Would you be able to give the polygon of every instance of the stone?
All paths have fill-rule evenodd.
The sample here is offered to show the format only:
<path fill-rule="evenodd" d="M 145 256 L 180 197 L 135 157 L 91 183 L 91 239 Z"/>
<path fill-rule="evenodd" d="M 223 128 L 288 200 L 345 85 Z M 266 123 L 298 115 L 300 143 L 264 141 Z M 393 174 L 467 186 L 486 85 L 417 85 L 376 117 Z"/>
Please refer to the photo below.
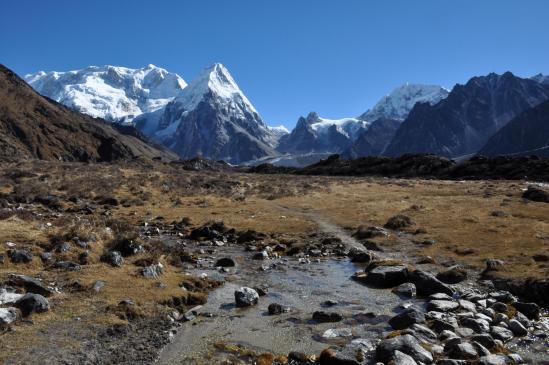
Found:
<path fill-rule="evenodd" d="M 468 360 L 474 360 L 478 358 L 478 354 L 475 348 L 471 343 L 467 342 L 462 342 L 457 344 L 456 344 L 449 349 L 448 354 L 451 358 L 455 359 Z"/>
<path fill-rule="evenodd" d="M 26 275 L 14 274 L 10 274 L 8 280 L 8 284 L 13 286 L 22 287 L 28 292 L 32 293 L 39 294 L 45 297 L 49 297 L 55 293 L 54 289 L 45 285 L 39 280 Z"/>
<path fill-rule="evenodd" d="M 517 336 L 521 337 L 527 335 L 528 333 L 527 329 L 517 320 L 513 319 L 508 322 L 509 329 L 512 331 L 515 336 Z"/>
<path fill-rule="evenodd" d="M 338 322 L 342 320 L 343 320 L 343 316 L 341 314 L 333 312 L 332 313 L 328 313 L 323 311 L 317 311 L 313 313 L 312 318 L 314 320 L 317 322 L 321 323 L 330 322 Z"/>
<path fill-rule="evenodd" d="M 259 299 L 259 295 L 256 290 L 248 287 L 242 287 L 234 292 L 236 305 L 238 307 L 246 307 L 258 304 Z"/>
<path fill-rule="evenodd" d="M 546 191 L 534 186 L 529 186 L 526 191 L 522 194 L 522 198 L 532 201 L 536 202 L 540 202 L 549 203 L 549 192 Z"/>
<path fill-rule="evenodd" d="M 417 323 L 412 325 L 409 329 L 412 333 L 408 333 L 410 334 L 422 341 L 429 342 L 433 342 L 437 339 L 437 335 L 432 331 L 424 325 L 418 324 Z"/>
<path fill-rule="evenodd" d="M 270 257 L 269 256 L 267 252 L 268 251 L 263 250 L 263 251 L 258 252 L 253 255 L 252 259 L 255 260 L 266 260 Z"/>
<path fill-rule="evenodd" d="M 477 352 L 478 356 L 485 356 L 490 355 L 490 351 L 485 347 L 481 344 L 473 341 L 472 344 L 475 349 Z"/>
<path fill-rule="evenodd" d="M 534 303 L 517 302 L 513 304 L 516 309 L 527 317 L 528 319 L 533 320 L 539 320 L 540 318 L 540 310 L 539 306 L 535 303 Z"/>
<path fill-rule="evenodd" d="M 439 359 L 438 361 L 437 359 L 436 365 L 467 365 L 467 361 L 466 360 L 448 359 Z"/>
<path fill-rule="evenodd" d="M 495 302 L 497 303 L 492 304 L 490 308 L 494 310 L 496 312 L 503 313 L 507 313 L 508 309 L 506 304 L 499 302 Z"/>
<path fill-rule="evenodd" d="M 410 356 L 400 351 L 396 350 L 393 355 L 389 363 L 389 365 L 417 365 L 417 362 Z"/>
<path fill-rule="evenodd" d="M 33 257 L 32 253 L 26 250 L 23 250 L 16 249 L 12 250 L 7 251 L 11 261 L 11 262 L 16 264 L 21 263 L 27 263 L 31 262 Z"/>
<path fill-rule="evenodd" d="M 92 289 L 95 293 L 99 293 L 103 288 L 105 286 L 105 282 L 103 281 L 98 280 L 93 284 Z"/>
<path fill-rule="evenodd" d="M 425 315 L 419 310 L 415 308 L 410 308 L 395 316 L 390 319 L 389 323 L 393 329 L 398 330 L 404 329 L 409 327 L 414 324 L 419 323 L 425 323 Z"/>
<path fill-rule="evenodd" d="M 228 257 L 224 257 L 217 260 L 215 264 L 215 267 L 233 267 L 236 265 L 234 260 L 233 259 Z"/>
<path fill-rule="evenodd" d="M 452 288 L 438 280 L 436 277 L 431 274 L 420 270 L 416 270 L 409 274 L 410 279 L 416 286 L 418 294 L 425 295 L 429 295 L 437 293 L 444 293 L 450 296 L 452 296 L 454 292 Z"/>
<path fill-rule="evenodd" d="M 453 331 L 455 330 L 457 326 L 457 322 L 454 317 L 454 322 L 447 321 L 442 319 L 440 319 L 434 318 L 436 319 L 431 319 L 431 323 L 430 326 L 435 332 L 439 333 L 445 330 Z"/>
<path fill-rule="evenodd" d="M 471 337 L 471 341 L 473 341 L 479 343 L 485 347 L 489 350 L 493 350 L 496 346 L 496 344 L 492 336 L 488 334 L 476 334 L 472 336 Z"/>
<path fill-rule="evenodd" d="M 347 255 L 351 260 L 351 262 L 362 263 L 369 263 L 373 260 L 373 255 L 368 251 L 367 250 L 355 247 L 352 247 L 349 251 Z"/>
<path fill-rule="evenodd" d="M 421 346 L 417 339 L 410 335 L 404 335 L 383 340 L 376 348 L 376 360 L 386 363 L 390 361 L 395 351 L 397 350 L 410 356 L 417 362 L 421 362 L 427 364 L 433 363 L 433 357 L 431 353 Z"/>
<path fill-rule="evenodd" d="M 328 339 L 339 338 L 343 338 L 352 337 L 352 330 L 349 328 L 338 328 L 336 329 L 329 329 L 324 332 L 322 336 L 324 338 Z"/>
<path fill-rule="evenodd" d="M 461 337 L 468 337 L 473 335 L 474 333 L 475 332 L 471 329 L 466 327 L 459 327 L 455 329 L 456 334 Z"/>
<path fill-rule="evenodd" d="M 463 299 L 459 299 L 458 302 L 460 308 L 473 313 L 476 313 L 476 307 L 474 303 L 470 301 Z"/>
<path fill-rule="evenodd" d="M 81 266 L 80 265 L 70 261 L 58 261 L 52 266 L 55 268 L 64 270 L 69 271 L 77 271 L 81 270 Z"/>
<path fill-rule="evenodd" d="M 531 322 L 530 321 L 525 315 L 520 312 L 516 311 L 514 319 L 515 319 L 521 323 L 525 328 L 529 328 L 531 326 Z"/>
<path fill-rule="evenodd" d="M 416 288 L 414 284 L 412 283 L 403 283 L 392 290 L 393 292 L 394 293 L 400 296 L 405 297 L 412 298 L 416 296 Z"/>
<path fill-rule="evenodd" d="M 500 326 L 492 326 L 490 332 L 492 336 L 496 339 L 498 339 L 504 342 L 506 342 L 512 339 L 513 337 L 513 332 L 508 329 L 504 328 Z"/>
<path fill-rule="evenodd" d="M 514 364 L 523 364 L 524 362 L 522 358 L 519 354 L 513 353 L 507 355 L 508 359 Z"/>
<path fill-rule="evenodd" d="M 507 304 L 516 302 L 516 297 L 509 292 L 510 291 L 500 290 L 502 291 L 492 292 L 489 294 L 490 298 L 494 299 L 498 302 L 508 303 Z"/>
<path fill-rule="evenodd" d="M 17 308 L 11 307 L 7 307 L 9 308 L 0 308 L 0 328 L 7 326 L 16 321 L 18 317 L 18 312 Z"/>
<path fill-rule="evenodd" d="M 366 282 L 371 285 L 376 287 L 383 288 L 389 288 L 397 286 L 407 281 L 408 277 L 408 269 L 404 266 L 398 265 L 396 266 L 379 266 L 371 270 L 368 274 L 366 278 Z"/>
<path fill-rule="evenodd" d="M 13 304 L 25 294 L 21 294 L 6 290 L 5 288 L 0 288 L 0 305 Z"/>
<path fill-rule="evenodd" d="M 414 224 L 414 222 L 408 217 L 404 215 L 399 214 L 389 218 L 389 219 L 384 226 L 385 228 L 395 230 L 400 230 L 400 229 L 408 227 Z"/>
<path fill-rule="evenodd" d="M 124 261 L 122 255 L 117 251 L 109 251 L 100 257 L 101 261 L 109 264 L 114 267 L 121 267 Z"/>
<path fill-rule="evenodd" d="M 284 310 L 283 306 L 277 303 L 270 303 L 268 307 L 268 311 L 269 315 L 278 315 L 283 313 L 284 311 Z"/>
<path fill-rule="evenodd" d="M 455 310 L 460 307 L 459 306 L 458 302 L 453 301 L 441 300 L 433 300 L 427 303 L 427 310 L 432 311 L 447 312 Z"/>
<path fill-rule="evenodd" d="M 496 354 L 492 354 L 485 356 L 481 357 L 478 361 L 478 365 L 509 365 L 510 363 L 509 359 L 504 355 Z"/>
<path fill-rule="evenodd" d="M 455 338 L 460 337 L 457 334 L 450 330 L 445 330 L 441 331 L 438 337 L 440 341 L 445 341 L 452 338 Z"/>
<path fill-rule="evenodd" d="M 25 317 L 35 312 L 39 313 L 47 311 L 51 308 L 47 299 L 41 295 L 32 293 L 28 293 L 15 302 L 15 307 L 19 308 Z"/>
<path fill-rule="evenodd" d="M 157 263 L 157 264 L 150 265 L 145 267 L 140 270 L 142 276 L 146 278 L 152 279 L 160 277 L 163 273 L 164 271 L 164 267 L 161 263 Z"/>
<path fill-rule="evenodd" d="M 438 273 L 436 278 L 444 283 L 449 284 L 456 284 L 461 282 L 467 279 L 467 271 L 461 267 L 456 265 L 451 267 L 444 271 Z"/>
<path fill-rule="evenodd" d="M 453 298 L 450 296 L 444 293 L 435 293 L 430 295 L 429 295 L 428 299 L 431 300 L 446 300 L 451 301 Z"/>
<path fill-rule="evenodd" d="M 490 327 L 489 324 L 490 323 L 485 320 L 481 319 L 467 318 L 463 318 L 461 321 L 461 325 L 463 326 L 471 329 L 477 333 L 486 333 L 490 331 Z"/>
<path fill-rule="evenodd" d="M 360 226 L 357 230 L 352 236 L 357 239 L 361 240 L 364 239 L 368 239 L 383 236 L 388 236 L 388 232 L 383 228 L 379 227 L 367 227 Z"/>

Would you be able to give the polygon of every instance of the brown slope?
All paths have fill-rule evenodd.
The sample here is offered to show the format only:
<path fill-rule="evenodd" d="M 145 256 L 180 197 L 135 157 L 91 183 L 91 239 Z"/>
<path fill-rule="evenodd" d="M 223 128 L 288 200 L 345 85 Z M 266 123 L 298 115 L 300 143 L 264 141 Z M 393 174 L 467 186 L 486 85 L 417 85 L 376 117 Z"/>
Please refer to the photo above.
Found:
<path fill-rule="evenodd" d="M 33 159 L 75 161 L 93 161 L 100 162 L 141 157 L 149 159 L 160 158 L 167 160 L 178 159 L 173 153 L 148 143 L 136 134 L 120 132 L 103 120 L 93 118 L 71 110 L 52 100 L 42 96 L 35 91 L 12 71 L 0 64 L 0 160 Z"/>

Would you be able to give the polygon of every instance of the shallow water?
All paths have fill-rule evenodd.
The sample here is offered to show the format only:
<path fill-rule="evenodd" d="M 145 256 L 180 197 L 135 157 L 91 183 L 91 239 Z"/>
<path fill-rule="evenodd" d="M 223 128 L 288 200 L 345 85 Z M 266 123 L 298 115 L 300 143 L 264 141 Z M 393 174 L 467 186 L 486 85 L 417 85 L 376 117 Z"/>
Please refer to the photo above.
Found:
<path fill-rule="evenodd" d="M 350 276 L 361 268 L 345 259 L 328 259 L 303 265 L 295 260 L 284 261 L 277 260 L 278 264 L 276 268 L 265 271 L 257 271 L 263 261 L 251 261 L 240 256 L 236 272 L 228 276 L 225 285 L 210 293 L 207 304 L 203 306 L 200 312 L 214 314 L 212 318 L 200 316 L 193 322 L 183 324 L 173 342 L 164 349 L 160 358 L 159 364 L 189 363 L 203 364 L 216 362 L 223 359 L 224 354 L 216 350 L 214 344 L 219 343 L 240 345 L 261 352 L 269 351 L 278 354 L 287 354 L 293 350 L 311 354 L 317 354 L 331 343 L 350 342 L 353 338 L 378 336 L 374 334 L 388 329 L 384 323 L 402 301 L 389 290 L 373 289 L 351 280 Z M 268 294 L 260 298 L 259 305 L 248 308 L 236 308 L 234 304 L 234 291 L 243 285 L 250 286 L 266 285 L 269 289 Z M 317 310 L 336 311 L 345 317 L 343 322 L 316 324 L 311 319 L 312 313 Z M 350 328 L 354 336 L 329 340 L 321 336 L 329 328 Z M 268 316 L 267 311 L 268 305 L 274 302 L 290 307 L 290 312 L 275 316 Z M 323 307 L 322 303 L 327 300 L 333 300 L 339 302 L 336 306 L 328 308 Z M 207 270 L 192 271 L 214 275 L 215 271 Z"/>

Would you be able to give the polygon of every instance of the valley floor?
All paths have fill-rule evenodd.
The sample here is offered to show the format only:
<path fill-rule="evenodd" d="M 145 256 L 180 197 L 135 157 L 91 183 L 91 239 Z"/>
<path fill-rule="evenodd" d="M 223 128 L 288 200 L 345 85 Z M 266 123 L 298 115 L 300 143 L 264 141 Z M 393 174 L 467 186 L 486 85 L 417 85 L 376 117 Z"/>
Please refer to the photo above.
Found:
<path fill-rule="evenodd" d="M 406 179 L 331 177 L 249 174 L 230 171 L 188 171 L 176 164 L 138 162 L 115 164 L 69 164 L 34 161 L 0 165 L 0 279 L 9 287 L 14 273 L 40 278 L 43 284 L 54 289 L 49 294 L 50 310 L 23 318 L 0 332 L 0 364 L 30 363 L 39 358 L 45 363 L 151 363 L 170 340 L 173 321 L 178 322 L 174 311 L 181 313 L 205 302 L 209 292 L 222 284 L 212 275 L 206 280 L 200 277 L 201 264 L 218 258 L 225 248 L 204 246 L 189 238 L 195 228 L 222 221 L 227 229 L 235 228 L 234 246 L 252 250 L 281 242 L 286 252 L 313 244 L 322 247 L 326 238 L 353 246 L 351 235 L 361 227 L 382 226 L 392 217 L 399 214 L 409 217 L 413 224 L 369 240 L 387 256 L 419 268 L 423 261 L 433 273 L 457 264 L 465 268 L 471 280 L 492 279 L 531 301 L 543 301 L 525 287 L 545 282 L 549 276 L 549 204 L 526 201 L 520 196 L 530 183 L 523 181 L 447 181 Z M 125 256 L 120 267 L 109 264 L 103 253 L 109 249 L 131 246 L 128 241 L 138 244 L 139 248 Z M 481 276 L 489 258 L 504 261 L 496 272 Z M 13 250 L 31 252 L 30 262 L 13 263 Z M 159 268 L 161 273 L 150 278 L 143 277 L 143 270 Z M 248 268 L 240 274 L 239 283 L 253 272 Z M 74 263 L 79 267 L 58 265 L 59 261 Z M 252 239 L 245 239 L 247 230 L 253 230 Z"/>

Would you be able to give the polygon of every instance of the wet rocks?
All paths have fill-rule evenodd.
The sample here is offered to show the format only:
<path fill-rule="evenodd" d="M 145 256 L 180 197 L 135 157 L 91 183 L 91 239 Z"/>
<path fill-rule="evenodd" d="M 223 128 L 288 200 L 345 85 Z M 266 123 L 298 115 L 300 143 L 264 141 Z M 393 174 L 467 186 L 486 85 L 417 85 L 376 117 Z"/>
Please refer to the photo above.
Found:
<path fill-rule="evenodd" d="M 412 283 L 403 283 L 392 290 L 392 292 L 400 296 L 412 298 L 416 296 L 416 288 L 414 284 Z"/>
<path fill-rule="evenodd" d="M 408 281 L 408 270 L 405 266 L 398 265 L 394 266 L 379 266 L 375 268 L 370 271 L 365 279 L 365 282 L 370 285 L 381 288 L 389 288 L 397 286 L 404 283 Z"/>
<path fill-rule="evenodd" d="M 269 256 L 267 252 L 268 251 L 262 250 L 262 251 L 255 253 L 252 258 L 254 260 L 266 260 L 270 257 Z"/>
<path fill-rule="evenodd" d="M 361 240 L 365 239 L 369 239 L 377 237 L 381 237 L 388 236 L 388 231 L 383 228 L 374 226 L 368 227 L 360 226 L 353 234 L 352 236 L 357 239 Z"/>
<path fill-rule="evenodd" d="M 479 343 L 485 347 L 489 350 L 494 350 L 492 349 L 496 348 L 496 343 L 493 338 L 490 334 L 476 334 L 472 336 L 471 337 L 471 341 L 473 341 Z"/>
<path fill-rule="evenodd" d="M 404 228 L 405 228 L 414 224 L 412 220 L 408 217 L 404 215 L 399 214 L 389 218 L 389 219 L 384 226 L 385 228 L 394 230 L 398 230 Z"/>
<path fill-rule="evenodd" d="M 461 325 L 464 327 L 472 329 L 474 332 L 482 334 L 483 333 L 488 333 L 490 330 L 490 326 L 488 321 L 483 319 L 473 318 L 466 318 L 468 317 L 461 319 Z"/>
<path fill-rule="evenodd" d="M 524 327 L 522 323 L 515 319 L 511 319 L 508 323 L 509 328 L 515 336 L 519 336 L 519 337 L 527 335 L 528 333 L 527 329 Z"/>
<path fill-rule="evenodd" d="M 452 346 L 446 351 L 448 356 L 453 359 L 468 360 L 474 360 L 478 358 L 478 354 L 475 348 L 471 343 L 467 342 L 462 342 L 460 343 L 456 343 Z"/>
<path fill-rule="evenodd" d="M 436 278 L 444 283 L 449 284 L 455 284 L 459 283 L 463 281 L 467 278 L 467 274 L 466 270 L 459 266 L 452 266 L 446 270 L 441 272 L 436 275 Z"/>
<path fill-rule="evenodd" d="M 411 282 L 415 284 L 417 289 L 418 293 L 424 295 L 429 295 L 437 293 L 443 293 L 452 296 L 455 291 L 447 285 L 443 283 L 430 273 L 420 270 L 416 270 L 411 272 L 409 276 Z"/>
<path fill-rule="evenodd" d="M 246 307 L 258 304 L 259 296 L 256 290 L 248 287 L 242 287 L 234 292 L 236 305 L 238 307 Z"/>
<path fill-rule="evenodd" d="M 417 363 L 412 357 L 400 351 L 396 350 L 391 359 L 389 363 L 389 364 L 394 365 L 416 365 Z"/>
<path fill-rule="evenodd" d="M 376 356 L 377 360 L 386 363 L 391 360 L 396 350 L 399 351 L 412 357 L 416 362 L 420 362 L 428 364 L 432 363 L 433 357 L 431 353 L 421 346 L 417 339 L 411 335 L 405 335 L 383 340 L 376 348 Z"/>
<path fill-rule="evenodd" d="M 226 257 L 216 260 L 215 267 L 233 267 L 235 266 L 235 262 L 232 258 Z"/>
<path fill-rule="evenodd" d="M 427 309 L 430 311 L 447 312 L 455 310 L 459 307 L 459 303 L 454 301 L 444 300 L 431 300 L 427 305 Z"/>
<path fill-rule="evenodd" d="M 322 337 L 328 339 L 343 338 L 352 337 L 352 332 L 351 328 L 332 328 L 327 330 L 323 333 Z"/>
<path fill-rule="evenodd" d="M 353 359 L 344 358 L 340 357 L 336 351 L 332 349 L 326 349 L 321 352 L 319 359 L 319 364 L 322 365 L 359 365 L 359 362 Z"/>
<path fill-rule="evenodd" d="M 31 262 L 33 257 L 32 253 L 26 250 L 16 249 L 12 250 L 7 251 L 11 261 L 11 262 L 16 264 L 21 263 L 27 263 Z"/>
<path fill-rule="evenodd" d="M 48 300 L 44 297 L 38 294 L 28 293 L 15 302 L 14 306 L 21 310 L 22 313 L 25 317 L 35 312 L 38 313 L 44 312 L 49 310 L 50 306 Z"/>
<path fill-rule="evenodd" d="M 425 315 L 418 309 L 414 308 L 410 308 L 399 314 L 393 317 L 389 321 L 389 323 L 393 329 L 398 330 L 404 329 L 409 327 L 414 324 L 425 323 Z"/>
<path fill-rule="evenodd" d="M 512 339 L 513 337 L 513 332 L 506 328 L 498 326 L 492 326 L 490 332 L 492 336 L 496 339 L 506 342 Z"/>
<path fill-rule="evenodd" d="M 343 316 L 341 314 L 334 312 L 329 313 L 327 312 L 321 311 L 317 311 L 312 314 L 312 319 L 319 323 L 338 322 L 342 320 L 343 320 Z"/>
<path fill-rule="evenodd" d="M 109 264 L 114 267 L 121 267 L 123 263 L 123 258 L 119 251 L 109 251 L 100 257 L 101 261 Z"/>
<path fill-rule="evenodd" d="M 546 191 L 541 189 L 534 186 L 529 186 L 527 190 L 522 194 L 522 198 L 532 201 L 539 202 L 549 203 L 549 192 Z"/>
<path fill-rule="evenodd" d="M 481 365 L 509 365 L 513 363 L 507 356 L 500 354 L 489 354 L 491 355 L 484 356 L 479 359 L 478 364 Z"/>

